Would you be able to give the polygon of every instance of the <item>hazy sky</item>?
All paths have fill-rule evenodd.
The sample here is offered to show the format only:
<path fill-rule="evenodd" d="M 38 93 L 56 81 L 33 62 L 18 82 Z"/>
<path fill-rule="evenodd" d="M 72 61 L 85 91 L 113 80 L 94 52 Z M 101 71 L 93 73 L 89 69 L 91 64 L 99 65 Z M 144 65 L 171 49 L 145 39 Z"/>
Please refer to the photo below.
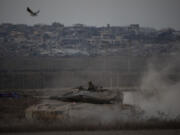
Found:
<path fill-rule="evenodd" d="M 96 26 L 104 26 L 109 23 L 109 24 L 117 26 L 123 26 L 135 23 L 137 23 L 143 26 L 159 28 L 172 27 L 180 30 L 180 0 L 0 0 L 0 23 L 10 22 L 13 23 L 23 23 L 32 25 L 33 24 L 41 23 L 46 24 L 50 24 L 53 22 L 60 22 L 67 26 L 78 23 L 82 23 L 87 25 Z M 31 17 L 26 11 L 27 6 L 31 7 L 34 10 L 40 10 L 40 13 L 38 17 Z"/>

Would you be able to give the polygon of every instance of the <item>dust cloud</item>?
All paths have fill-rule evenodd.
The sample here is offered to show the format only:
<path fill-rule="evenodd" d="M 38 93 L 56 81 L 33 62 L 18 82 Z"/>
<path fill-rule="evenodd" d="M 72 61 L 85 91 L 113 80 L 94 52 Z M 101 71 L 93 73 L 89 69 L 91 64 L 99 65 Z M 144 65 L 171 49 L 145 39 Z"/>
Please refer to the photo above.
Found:
<path fill-rule="evenodd" d="M 179 119 L 180 115 L 180 107 L 179 103 L 180 93 L 180 83 L 178 71 L 179 67 L 179 62 L 178 57 L 174 58 L 169 58 L 167 59 L 159 58 L 155 60 L 151 60 L 148 65 L 147 68 L 142 77 L 140 88 L 141 89 L 137 92 L 130 93 L 126 94 L 125 98 L 125 102 L 128 103 L 138 106 L 144 111 L 145 117 L 146 118 L 150 118 L 154 117 L 167 120 L 172 119 Z"/>

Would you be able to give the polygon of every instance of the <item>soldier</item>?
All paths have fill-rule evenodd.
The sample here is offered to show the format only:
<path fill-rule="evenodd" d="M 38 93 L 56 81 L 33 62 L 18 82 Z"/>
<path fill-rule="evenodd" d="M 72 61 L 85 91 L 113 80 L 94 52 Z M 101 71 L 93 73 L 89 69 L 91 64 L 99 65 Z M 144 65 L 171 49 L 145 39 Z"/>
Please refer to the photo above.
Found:
<path fill-rule="evenodd" d="M 96 91 L 96 87 L 93 85 L 92 81 L 89 81 L 88 84 L 88 90 L 91 91 Z"/>

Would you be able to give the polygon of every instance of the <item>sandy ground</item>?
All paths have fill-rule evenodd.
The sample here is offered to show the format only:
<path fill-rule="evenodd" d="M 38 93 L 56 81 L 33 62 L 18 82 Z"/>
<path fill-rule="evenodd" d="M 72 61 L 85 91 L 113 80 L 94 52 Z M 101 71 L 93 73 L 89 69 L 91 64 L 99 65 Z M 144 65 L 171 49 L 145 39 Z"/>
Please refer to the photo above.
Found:
<path fill-rule="evenodd" d="M 122 130 L 120 131 L 84 131 L 68 132 L 36 132 L 26 133 L 28 132 L 20 133 L 3 133 L 0 135 L 180 135 L 180 130 Z"/>
<path fill-rule="evenodd" d="M 1 128 L 7 125 L 13 125 L 13 124 L 17 125 L 17 122 L 21 121 L 25 119 L 25 109 L 34 104 L 40 103 L 39 102 L 40 100 L 36 98 L 33 97 L 33 94 L 36 94 L 36 92 L 32 90 L 27 92 L 19 91 L 12 91 L 14 92 L 19 96 L 17 97 L 0 97 L 0 128 Z M 6 90 L 6 91 L 1 90 L 1 93 L 11 93 L 13 92 L 10 90 Z"/>
<path fill-rule="evenodd" d="M 32 105 L 38 103 L 42 100 L 36 97 L 43 94 L 40 93 L 42 92 L 29 90 L 27 91 L 16 91 L 16 93 L 21 96 L 18 98 L 0 98 L 0 130 L 0 134 L 21 134 L 23 135 L 27 134 L 31 135 L 32 134 L 43 135 L 50 134 L 54 135 L 59 134 L 65 135 L 78 134 L 105 134 L 123 134 L 132 135 L 130 134 L 137 135 L 135 134 L 140 135 L 158 134 L 169 135 L 178 134 L 180 135 L 180 130 L 143 130 L 131 131 L 125 130 L 119 131 L 103 131 L 87 132 L 73 132 L 73 131 L 73 129 L 69 130 L 60 130 L 63 131 L 72 131 L 72 132 L 41 132 L 46 130 L 41 130 L 36 129 L 32 130 L 31 130 L 30 126 L 32 126 L 32 129 L 37 126 L 33 124 L 29 126 L 24 119 L 25 119 L 25 109 L 26 109 Z M 161 129 L 179 129 L 180 125 L 180 123 L 169 123 L 161 125 L 160 124 Z M 138 128 L 125 128 L 128 129 L 136 129 Z M 31 131 L 32 132 L 27 133 L 24 133 L 27 131 Z M 156 129 L 160 126 L 156 123 L 157 124 Z M 104 130 L 104 128 L 100 128 L 99 130 Z M 21 130 L 21 133 L 16 132 Z M 41 131 L 39 132 L 33 132 L 32 131 Z M 121 129 L 125 129 L 123 128 L 119 128 L 117 130 Z M 54 131 L 52 130 L 47 130 L 45 131 Z M 146 128 L 139 128 L 142 129 L 148 129 Z M 58 91 L 54 91 L 55 94 Z M 11 130 L 11 133 L 7 133 L 10 131 Z M 136 123 L 135 127 L 138 125 Z M 5 133 L 1 133 L 2 131 Z M 14 133 L 12 131 L 16 131 Z M 81 127 L 80 129 L 77 130 L 81 130 Z M 48 92 L 47 95 L 49 95 Z M 115 128 L 113 129 L 117 129 L 117 128 Z"/>

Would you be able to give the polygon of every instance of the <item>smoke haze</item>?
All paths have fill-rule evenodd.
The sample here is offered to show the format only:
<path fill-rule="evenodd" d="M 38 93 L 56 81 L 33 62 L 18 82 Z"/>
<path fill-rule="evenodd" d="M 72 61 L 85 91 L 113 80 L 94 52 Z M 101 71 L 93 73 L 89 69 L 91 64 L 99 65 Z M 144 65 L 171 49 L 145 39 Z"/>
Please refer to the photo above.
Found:
<path fill-rule="evenodd" d="M 180 90 L 180 81 L 176 79 L 172 80 L 174 79 L 170 78 L 174 76 L 179 72 L 175 70 L 177 70 L 179 66 L 178 63 L 178 59 L 170 58 L 169 59 L 161 60 L 157 59 L 159 60 L 152 61 L 150 62 L 146 72 L 143 75 L 140 88 L 141 90 L 137 92 L 129 93 L 126 97 L 126 103 L 129 103 L 134 104 L 141 107 L 145 112 L 146 117 L 150 117 L 154 116 L 155 117 L 159 117 L 167 119 L 176 118 L 179 116 L 180 112 L 179 102 Z"/>

